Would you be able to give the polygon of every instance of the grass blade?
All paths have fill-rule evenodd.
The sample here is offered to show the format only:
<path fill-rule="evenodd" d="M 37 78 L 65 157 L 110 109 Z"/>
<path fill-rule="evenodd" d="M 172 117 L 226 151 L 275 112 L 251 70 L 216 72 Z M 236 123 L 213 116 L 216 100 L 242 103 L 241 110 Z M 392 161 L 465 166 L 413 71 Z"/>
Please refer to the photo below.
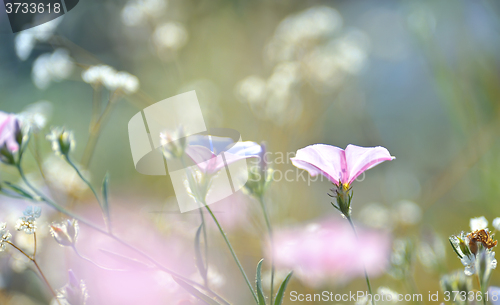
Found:
<path fill-rule="evenodd" d="M 290 272 L 283 281 L 276 295 L 274 305 L 282 305 L 286 288 L 291 277 L 293 273 L 294 272 Z"/>
<path fill-rule="evenodd" d="M 261 259 L 258 264 L 257 266 L 256 279 L 256 284 L 258 300 L 258 304 L 261 305 L 266 305 L 265 297 L 264 294 L 262 286 L 261 272 L 262 264 L 264 259 Z"/>

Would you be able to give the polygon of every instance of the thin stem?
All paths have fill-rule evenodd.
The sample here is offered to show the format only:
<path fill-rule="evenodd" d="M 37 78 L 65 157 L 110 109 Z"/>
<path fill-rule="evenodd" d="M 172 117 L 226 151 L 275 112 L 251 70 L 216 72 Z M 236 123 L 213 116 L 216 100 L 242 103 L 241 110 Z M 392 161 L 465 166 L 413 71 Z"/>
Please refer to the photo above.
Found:
<path fill-rule="evenodd" d="M 208 205 L 204 202 L 203 203 L 216 224 L 223 238 L 229 249 L 231 254 L 244 278 L 246 283 L 254 298 L 257 304 L 258 304 L 258 299 L 256 294 L 238 258 L 237 257 L 235 252 L 229 240 L 228 239 L 226 234 L 216 217 L 213 213 Z"/>
<path fill-rule="evenodd" d="M 37 245 L 36 232 L 33 232 L 34 240 L 34 248 L 33 259 L 37 258 L 36 257 L 37 249 Z"/>
<path fill-rule="evenodd" d="M 262 209 L 262 210 L 265 220 L 267 227 L 270 242 L 271 250 L 271 275 L 270 296 L 270 304 L 273 304 L 274 294 L 274 278 L 275 274 L 274 253 L 274 245 L 273 232 L 271 224 L 264 200 L 263 196 L 261 195 L 262 196 L 258 196 L 258 200 Z"/>
<path fill-rule="evenodd" d="M 55 299 L 59 305 L 62 305 L 60 301 L 57 296 L 56 292 L 55 291 L 52 287 L 47 279 L 36 261 L 36 260 L 32 259 L 34 260 L 32 260 L 34 264 L 41 276 L 43 280 L 51 292 Z"/>
<path fill-rule="evenodd" d="M 109 232 L 111 228 L 110 222 L 107 216 L 107 214 L 104 210 L 104 207 L 95 189 L 92 185 L 88 179 L 86 179 L 82 173 L 70 158 L 69 155 L 64 155 L 65 159 L 76 172 L 80 178 L 89 188 L 98 202 L 101 209 L 104 220 L 108 229 Z"/>
<path fill-rule="evenodd" d="M 367 285 L 369 294 L 373 296 L 372 290 L 368 274 L 365 266 L 363 261 L 363 267 L 365 278 Z M 348 220 L 351 227 L 355 235 L 357 241 L 359 242 L 359 238 L 357 232 L 350 216 L 346 216 L 347 220 Z M 372 297 L 372 304 L 374 305 L 376 304 Z"/>
<path fill-rule="evenodd" d="M 55 291 L 52 287 L 42 271 L 37 262 L 34 254 L 33 257 L 32 257 L 27 254 L 21 249 L 9 241 L 5 242 L 9 244 L 24 255 L 31 261 L 32 261 L 37 269 L 43 280 L 51 292 L 51 293 L 59 305 L 62 305 L 57 297 L 57 295 Z M 35 253 L 36 251 L 36 235 L 35 237 Z"/>
<path fill-rule="evenodd" d="M 75 252 L 76 255 L 82 259 L 92 264 L 101 269 L 108 271 L 117 271 L 122 272 L 127 271 L 129 270 L 121 269 L 114 269 L 106 267 L 100 265 L 88 258 L 80 254 L 75 245 L 73 245 L 72 248 Z"/>
<path fill-rule="evenodd" d="M 92 223 L 69 211 L 64 208 L 48 198 L 42 193 L 32 185 L 26 177 L 19 163 L 16 166 L 24 183 L 44 202 L 53 208 L 62 213 L 72 218 L 73 218 L 95 230 L 109 237 L 139 254 L 155 265 L 158 269 L 171 275 L 180 278 L 186 282 L 192 285 L 205 290 L 214 297 L 225 304 L 230 304 L 210 289 L 187 278 L 165 267 L 158 262 L 153 258 L 144 252 L 129 244 L 115 235 L 104 230 L 100 228 Z"/>
<path fill-rule="evenodd" d="M 199 213 L 200 211 L 200 215 L 203 234 L 204 241 L 205 259 L 205 272 L 204 276 L 202 276 L 204 280 L 205 286 L 208 287 L 208 243 L 206 225 L 204 216 L 203 211 L 200 206 Z"/>
<path fill-rule="evenodd" d="M 81 163 L 84 168 L 88 167 L 93 156 L 98 139 L 102 130 L 102 126 L 104 122 L 109 116 L 112 110 L 115 103 L 114 97 L 115 93 L 111 93 L 111 95 L 103 113 L 95 123 L 90 126 L 89 134 L 89 138 L 85 147 L 84 152 Z"/>

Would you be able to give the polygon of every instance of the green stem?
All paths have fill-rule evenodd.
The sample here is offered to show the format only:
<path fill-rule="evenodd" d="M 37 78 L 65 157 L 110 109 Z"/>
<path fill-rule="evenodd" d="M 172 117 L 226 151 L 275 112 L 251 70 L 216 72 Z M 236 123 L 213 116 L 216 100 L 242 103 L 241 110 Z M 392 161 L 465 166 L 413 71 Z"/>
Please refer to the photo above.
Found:
<path fill-rule="evenodd" d="M 372 290 L 368 274 L 365 266 L 363 261 L 363 268 L 366 282 L 369 294 L 373 296 Z M 350 216 L 346 216 L 347 220 L 348 220 L 351 227 L 355 235 L 357 241 L 359 241 L 359 238 L 357 232 Z M 372 297 L 372 304 L 374 305 L 376 304 Z"/>
<path fill-rule="evenodd" d="M 274 296 L 274 278 L 275 274 L 274 253 L 274 247 L 273 232 L 271 224 L 264 200 L 262 195 L 257 197 L 259 198 L 258 199 L 263 213 L 267 228 L 270 242 L 271 250 L 271 274 L 270 295 L 270 304 L 272 305 L 273 304 Z"/>
<path fill-rule="evenodd" d="M 65 155 L 64 157 L 65 159 L 68 163 L 76 172 L 82 181 L 87 185 L 94 195 L 94 196 L 98 202 L 101 209 L 104 220 L 108 229 L 108 232 L 110 229 L 110 223 L 103 205 L 95 189 L 92 185 L 89 180 L 85 178 L 81 171 L 78 168 L 74 162 L 70 159 L 69 155 Z"/>
<path fill-rule="evenodd" d="M 104 230 L 100 228 L 92 223 L 69 211 L 64 208 L 48 198 L 42 193 L 32 185 L 26 177 L 19 163 L 16 166 L 23 181 L 40 199 L 42 201 L 58 211 L 72 218 L 73 218 L 86 225 L 98 232 L 103 234 L 111 238 L 117 242 L 139 254 L 145 258 L 153 264 L 156 268 L 173 276 L 180 278 L 190 284 L 199 288 L 203 289 L 223 303 L 229 305 L 229 303 L 210 289 L 187 278 L 165 267 L 158 262 L 153 258 L 141 250 L 129 244 L 115 235 Z"/>
<path fill-rule="evenodd" d="M 258 298 L 241 264 L 229 240 L 228 239 L 226 234 L 216 217 L 211 210 L 208 205 L 204 202 L 203 203 L 216 224 L 223 238 L 229 249 L 231 254 L 244 278 L 246 283 L 254 298 L 257 304 L 259 303 Z"/>
<path fill-rule="evenodd" d="M 204 240 L 205 260 L 205 274 L 203 275 L 202 276 L 204 280 L 205 286 L 208 287 L 208 243 L 206 226 L 205 219 L 204 217 L 202 208 L 200 207 L 199 209 L 201 221 L 203 236 Z"/>

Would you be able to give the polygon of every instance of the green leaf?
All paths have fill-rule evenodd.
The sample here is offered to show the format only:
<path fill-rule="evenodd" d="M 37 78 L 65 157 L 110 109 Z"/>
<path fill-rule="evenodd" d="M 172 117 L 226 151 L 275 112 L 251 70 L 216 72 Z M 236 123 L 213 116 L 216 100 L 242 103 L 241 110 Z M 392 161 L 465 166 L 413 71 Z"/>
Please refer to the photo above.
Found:
<path fill-rule="evenodd" d="M 34 200 L 34 198 L 29 192 L 18 186 L 6 181 L 4 181 L 4 184 L 13 190 L 22 197 L 25 198 L 32 200 Z"/>
<path fill-rule="evenodd" d="M 265 297 L 264 294 L 262 286 L 261 272 L 262 264 L 264 259 L 261 259 L 258 264 L 257 266 L 256 279 L 256 284 L 258 300 L 258 304 L 261 305 L 266 305 Z"/>
<path fill-rule="evenodd" d="M 202 229 L 203 223 L 198 229 L 196 233 L 195 240 L 195 257 L 196 265 L 205 283 L 207 283 L 208 279 L 207 278 L 207 270 L 204 263 L 202 256 L 200 244 L 200 237 Z"/>
<path fill-rule="evenodd" d="M 218 302 L 206 295 L 201 292 L 189 284 L 179 278 L 172 276 L 173 279 L 183 288 L 192 295 L 209 305 L 221 305 Z"/>
<path fill-rule="evenodd" d="M 450 243 L 453 249 L 460 259 L 464 258 L 463 257 L 456 248 L 450 237 L 449 240 Z"/>
<path fill-rule="evenodd" d="M 103 197 L 102 203 L 102 207 L 101 207 L 106 217 L 108 224 L 109 222 L 109 217 L 110 219 L 109 210 L 109 203 L 108 199 L 109 189 L 109 171 L 105 176 L 103 180 L 102 187 L 102 199 Z"/>
<path fill-rule="evenodd" d="M 286 288 L 291 277 L 293 273 L 294 272 L 290 272 L 283 281 L 276 295 L 274 305 L 280 305 L 283 303 L 284 295 Z"/>

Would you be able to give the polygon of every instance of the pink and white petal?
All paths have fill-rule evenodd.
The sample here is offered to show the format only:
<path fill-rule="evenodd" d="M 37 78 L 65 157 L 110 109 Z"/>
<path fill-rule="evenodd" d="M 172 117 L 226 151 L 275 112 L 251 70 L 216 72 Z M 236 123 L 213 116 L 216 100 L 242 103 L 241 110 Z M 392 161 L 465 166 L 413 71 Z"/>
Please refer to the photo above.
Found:
<path fill-rule="evenodd" d="M 345 155 L 347 164 L 348 172 L 348 176 L 347 183 L 352 183 L 360 174 L 369 169 L 385 161 L 389 161 L 395 159 L 395 157 L 392 157 L 389 152 L 386 148 L 380 146 L 374 147 L 362 147 L 350 144 L 345 148 Z"/>
<path fill-rule="evenodd" d="M 291 159 L 293 165 L 301 169 L 308 171 L 311 176 L 315 176 L 321 174 L 328 178 L 328 179 L 337 185 L 346 171 L 347 171 L 346 166 L 344 151 L 340 148 L 334 146 L 322 144 L 316 144 L 308 146 L 297 151 L 296 157 L 292 158 Z"/>
<path fill-rule="evenodd" d="M 191 145 L 186 148 L 186 153 L 200 169 L 203 172 L 207 172 L 210 168 L 214 166 L 214 160 L 216 157 L 209 148 L 199 145 Z"/>

